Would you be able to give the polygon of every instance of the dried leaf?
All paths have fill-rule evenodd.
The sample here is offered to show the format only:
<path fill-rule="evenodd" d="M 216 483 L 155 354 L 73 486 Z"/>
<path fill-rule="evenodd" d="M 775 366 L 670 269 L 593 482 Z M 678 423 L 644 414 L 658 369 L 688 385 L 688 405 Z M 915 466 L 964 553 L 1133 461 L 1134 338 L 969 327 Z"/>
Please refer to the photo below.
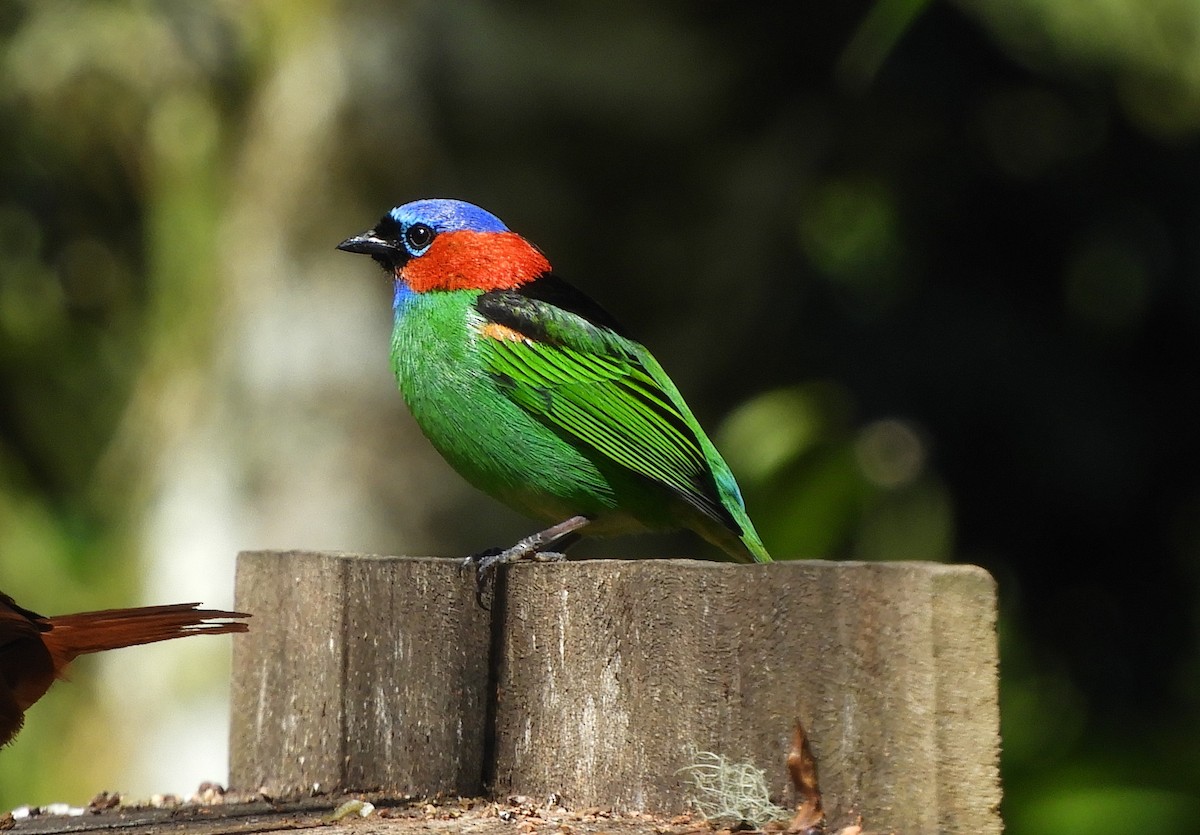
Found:
<path fill-rule="evenodd" d="M 824 830 L 825 815 L 822 806 L 822 800 L 818 782 L 817 765 L 801 722 L 798 718 L 795 723 L 791 750 L 787 758 L 788 771 L 799 802 L 796 813 L 788 827 L 788 832 L 793 833 L 820 832 Z"/>

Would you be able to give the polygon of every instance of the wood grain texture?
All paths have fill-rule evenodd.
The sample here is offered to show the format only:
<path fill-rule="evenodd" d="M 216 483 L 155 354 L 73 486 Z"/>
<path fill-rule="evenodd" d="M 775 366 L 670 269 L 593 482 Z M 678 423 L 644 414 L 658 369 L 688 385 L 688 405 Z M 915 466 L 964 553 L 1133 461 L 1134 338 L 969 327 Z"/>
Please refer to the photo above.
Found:
<path fill-rule="evenodd" d="M 400 792 L 478 795 L 482 788 L 490 616 L 475 604 L 472 577 L 460 574 L 457 560 L 425 558 L 385 558 L 343 554 L 263 551 L 239 554 L 236 599 L 257 615 L 251 633 L 234 648 L 230 753 L 230 784 L 247 790 L 266 786 L 275 791 L 383 788 Z"/>
<path fill-rule="evenodd" d="M 844 823 L 861 813 L 871 830 L 913 833 L 999 833 L 998 726 L 994 583 L 981 568 L 937 564 L 797 562 L 747 566 L 677 560 L 516 566 L 509 571 L 499 658 L 494 790 L 498 795 L 560 793 L 570 805 L 609 805 L 621 809 L 683 809 L 689 790 L 678 773 L 695 751 L 708 751 L 765 769 L 773 796 L 792 803 L 784 764 L 795 718 L 802 720 L 816 755 L 825 805 L 832 822 Z"/>
<path fill-rule="evenodd" d="M 792 804 L 785 763 L 795 718 L 803 722 L 816 758 L 830 824 L 844 825 L 861 813 L 871 832 L 999 834 L 996 590 L 988 573 L 974 567 L 924 563 L 834 563 L 813 561 L 752 565 L 673 560 L 603 561 L 516 565 L 507 570 L 489 613 L 475 604 L 471 573 L 459 576 L 456 561 L 257 551 L 239 558 L 237 607 L 254 613 L 254 630 L 235 647 L 230 780 L 235 787 L 379 787 L 394 791 L 475 794 L 487 787 L 495 796 L 559 794 L 567 805 L 670 811 L 685 809 L 690 791 L 679 771 L 698 750 L 763 768 L 776 801 Z"/>

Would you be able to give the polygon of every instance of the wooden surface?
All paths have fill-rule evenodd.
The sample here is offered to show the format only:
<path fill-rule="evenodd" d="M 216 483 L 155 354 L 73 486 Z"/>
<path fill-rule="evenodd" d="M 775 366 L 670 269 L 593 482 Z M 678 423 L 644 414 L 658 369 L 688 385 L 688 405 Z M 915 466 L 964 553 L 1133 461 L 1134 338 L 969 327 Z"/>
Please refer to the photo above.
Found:
<path fill-rule="evenodd" d="M 458 561 L 297 552 L 246 552 L 239 555 L 235 604 L 257 613 L 254 628 L 234 645 L 230 748 L 230 784 L 252 790 L 265 786 L 272 791 L 388 787 L 418 793 L 481 794 L 482 788 L 491 620 L 489 613 L 477 607 L 469 578 L 459 576 Z"/>
<path fill-rule="evenodd" d="M 690 792 L 679 772 L 694 751 L 707 751 L 764 769 L 776 800 L 792 804 L 784 763 L 795 718 L 804 722 L 816 757 L 829 821 L 840 826 L 862 813 L 871 830 L 916 833 L 999 833 L 998 726 L 994 583 L 980 568 L 937 564 L 796 562 L 749 566 L 677 560 L 607 561 L 519 565 L 509 569 L 488 612 L 473 600 L 473 575 L 459 575 L 456 561 L 263 552 L 241 555 L 236 606 L 255 614 L 254 630 L 236 646 L 230 780 L 236 788 L 311 786 L 473 794 L 487 783 L 494 795 L 560 796 L 568 806 L 681 811 Z"/>
<path fill-rule="evenodd" d="M 275 803 L 260 799 L 206 806 L 189 804 L 158 807 L 148 806 L 106 809 L 87 809 L 81 815 L 39 814 L 8 822 L 14 835 L 69 835 L 73 833 L 85 833 L 119 831 L 124 835 L 231 835 L 245 833 L 273 833 L 325 826 L 335 807 L 336 801 L 333 797 L 318 797 Z M 5 822 L 0 819 L 0 832 Z"/>
<path fill-rule="evenodd" d="M 131 835 L 273 835 L 306 830 L 352 833 L 356 835 L 428 835 L 432 833 L 482 835 L 699 835 L 710 830 L 696 819 L 685 816 L 666 818 L 637 814 L 620 815 L 599 810 L 570 811 L 552 803 L 523 798 L 498 803 L 481 800 L 398 798 L 393 796 L 355 793 L 299 798 L 255 798 L 227 797 L 223 802 L 208 806 L 190 802 L 158 808 L 143 806 L 77 810 L 83 814 L 69 815 L 41 813 L 13 821 L 0 814 L 0 832 L 11 826 L 11 835 L 83 835 L 87 833 L 117 833 Z M 344 810 L 343 804 L 352 797 L 370 802 L 375 808 L 365 817 Z"/>
<path fill-rule="evenodd" d="M 764 769 L 774 796 L 791 800 L 785 762 L 796 717 L 802 721 L 816 756 L 825 808 L 834 822 L 861 812 L 872 828 L 910 833 L 999 833 L 998 724 L 994 584 L 979 568 L 936 564 L 793 562 L 759 566 L 666 560 L 517 566 L 509 574 L 499 672 L 495 788 L 497 794 L 559 792 L 572 804 L 658 809 L 682 809 L 689 792 L 677 773 L 698 749 Z"/>

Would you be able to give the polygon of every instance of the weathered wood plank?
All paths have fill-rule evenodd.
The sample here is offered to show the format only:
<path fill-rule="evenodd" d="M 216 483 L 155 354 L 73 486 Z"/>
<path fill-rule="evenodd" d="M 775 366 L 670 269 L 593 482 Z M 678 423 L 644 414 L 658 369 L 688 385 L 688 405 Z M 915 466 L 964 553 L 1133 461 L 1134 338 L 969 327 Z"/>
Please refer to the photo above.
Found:
<path fill-rule="evenodd" d="M 476 605 L 471 576 L 460 576 L 456 560 L 425 558 L 383 558 L 344 554 L 264 551 L 239 554 L 236 603 L 254 614 L 254 628 L 234 647 L 230 747 L 230 784 L 245 789 L 379 788 L 406 792 L 478 795 L 482 787 L 491 616 Z"/>
<path fill-rule="evenodd" d="M 391 794 L 354 792 L 296 799 L 247 800 L 229 797 L 215 805 L 184 804 L 153 808 L 131 806 L 89 811 L 79 816 L 39 814 L 13 821 L 0 814 L 0 831 L 11 831 L 12 835 L 280 835 L 318 829 L 325 833 L 350 833 L 354 835 L 513 835 L 532 832 L 574 835 L 699 835 L 702 829 L 695 820 L 656 818 L 638 813 L 623 815 L 597 810 L 572 811 L 546 803 L 499 803 L 451 798 L 397 798 Z M 365 818 L 351 810 L 340 816 L 337 810 L 351 798 L 369 802 L 376 808 Z"/>
<path fill-rule="evenodd" d="M 860 812 L 872 830 L 918 833 L 999 833 L 998 728 L 994 584 L 981 568 L 935 564 L 794 562 L 752 567 L 676 560 L 514 566 L 508 574 L 499 662 L 494 788 L 497 793 L 561 794 L 569 804 L 665 810 L 683 808 L 689 792 L 677 771 L 689 763 L 689 751 L 709 751 L 765 770 L 775 797 L 791 799 L 784 764 L 795 718 L 804 722 L 817 760 L 829 820 L 843 823 Z"/>
<path fill-rule="evenodd" d="M 241 555 L 236 606 L 255 614 L 254 629 L 236 647 L 230 781 L 238 788 L 312 786 L 477 794 L 486 773 L 493 794 L 560 795 L 569 805 L 680 811 L 690 792 L 678 772 L 696 749 L 764 768 L 776 799 L 791 802 L 784 762 L 795 718 L 804 723 L 817 759 L 830 822 L 841 824 L 861 812 L 871 830 L 919 833 L 999 833 L 998 726 L 994 583 L 980 568 L 937 564 L 796 562 L 749 566 L 679 560 L 607 561 L 522 565 L 509 569 L 489 613 L 475 604 L 472 575 L 459 576 L 456 561 L 261 552 Z"/>
<path fill-rule="evenodd" d="M 185 804 L 159 807 L 143 806 L 123 806 L 107 809 L 88 809 L 85 814 L 69 815 L 40 814 L 11 822 L 15 835 L 75 835 L 79 833 L 120 833 L 124 835 L 242 835 L 246 833 L 269 833 L 328 827 L 327 821 L 341 797 L 328 795 L 272 802 L 262 798 L 252 800 L 223 802 L 216 805 Z"/>

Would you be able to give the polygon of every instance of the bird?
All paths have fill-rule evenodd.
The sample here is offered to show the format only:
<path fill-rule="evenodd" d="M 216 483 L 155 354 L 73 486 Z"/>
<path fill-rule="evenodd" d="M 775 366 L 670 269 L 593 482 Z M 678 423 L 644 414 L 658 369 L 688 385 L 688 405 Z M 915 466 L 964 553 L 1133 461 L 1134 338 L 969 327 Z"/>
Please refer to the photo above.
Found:
<path fill-rule="evenodd" d="M 113 609 L 47 617 L 18 605 L 12 597 L 0 591 L 0 749 L 12 741 L 23 725 L 25 712 L 45 694 L 56 680 L 64 678 L 67 666 L 80 655 L 200 634 L 240 633 L 248 630 L 245 613 L 203 609 L 196 603 Z"/>
<path fill-rule="evenodd" d="M 417 424 L 435 448 L 467 482 L 525 515 L 552 524 L 507 548 L 490 548 L 466 558 L 481 578 L 499 564 L 532 559 L 556 560 L 583 535 L 596 536 L 689 529 L 716 546 L 732 561 L 766 563 L 772 561 L 750 519 L 734 475 L 654 356 L 597 302 L 559 277 L 542 251 L 487 210 L 461 199 L 420 199 L 389 209 L 371 229 L 340 242 L 339 250 L 369 255 L 394 282 L 391 365 L 400 390 Z"/>

